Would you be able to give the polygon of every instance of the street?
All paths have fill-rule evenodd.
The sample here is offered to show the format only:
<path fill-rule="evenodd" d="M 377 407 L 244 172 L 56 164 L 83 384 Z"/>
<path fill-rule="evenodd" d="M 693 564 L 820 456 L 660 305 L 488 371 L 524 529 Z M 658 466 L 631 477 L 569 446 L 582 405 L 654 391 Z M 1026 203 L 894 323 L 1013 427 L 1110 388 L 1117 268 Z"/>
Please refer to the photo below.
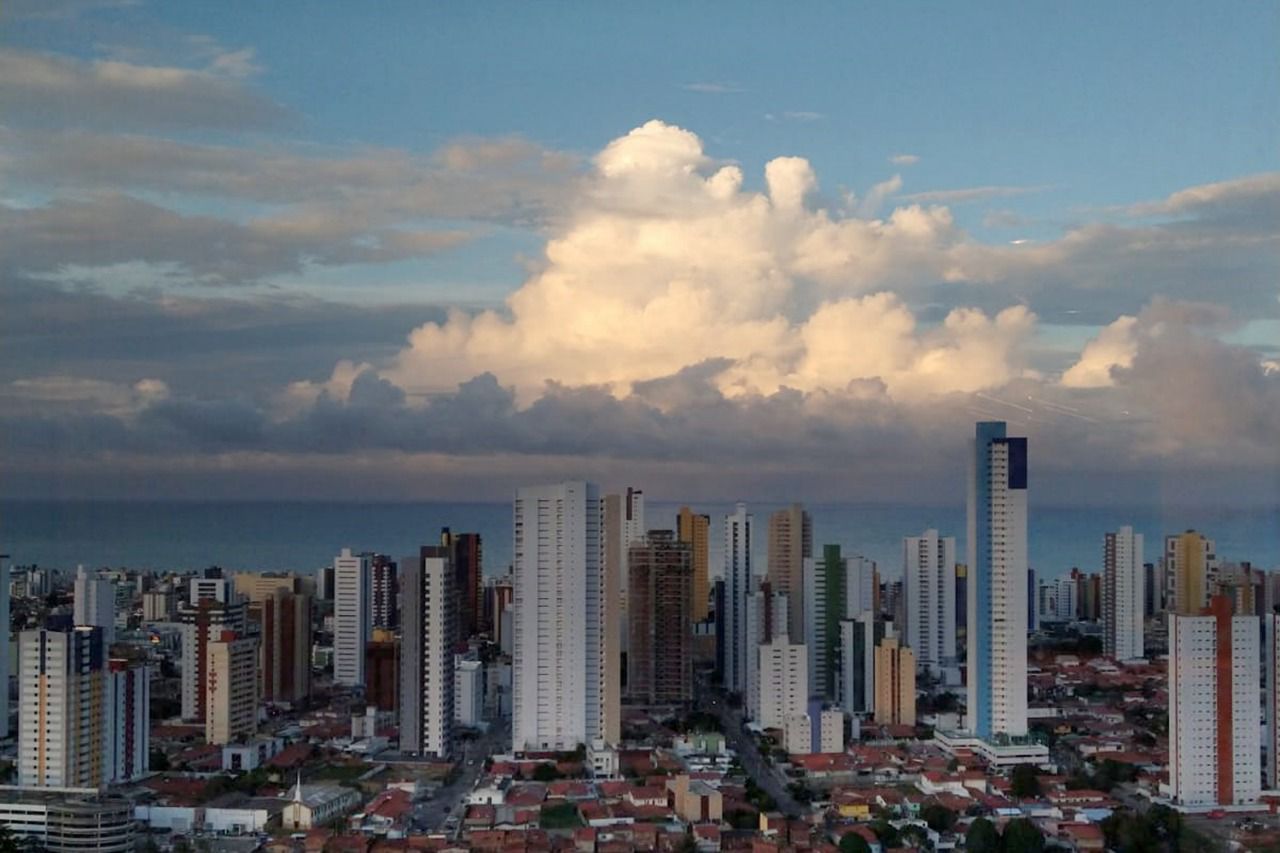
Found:
<path fill-rule="evenodd" d="M 490 731 L 473 741 L 460 741 L 460 772 L 455 780 L 441 787 L 414 807 L 413 828 L 420 832 L 433 832 L 445 827 L 451 836 L 456 834 L 453 830 L 460 825 L 466 809 L 458 807 L 472 789 L 484 769 L 485 762 L 489 755 L 505 751 L 510 746 L 510 730 L 509 721 L 503 720 L 494 723 Z M 451 816 L 456 816 L 457 822 L 455 826 L 444 827 Z"/>
<path fill-rule="evenodd" d="M 800 817 L 805 811 L 786 790 L 786 781 L 782 773 L 768 765 L 760 754 L 754 737 L 744 731 L 742 712 L 730 707 L 723 695 L 713 691 L 701 676 L 698 680 L 698 709 L 712 714 L 719 719 L 727 744 L 736 754 L 744 770 L 777 804 L 778 810 L 790 817 Z"/>

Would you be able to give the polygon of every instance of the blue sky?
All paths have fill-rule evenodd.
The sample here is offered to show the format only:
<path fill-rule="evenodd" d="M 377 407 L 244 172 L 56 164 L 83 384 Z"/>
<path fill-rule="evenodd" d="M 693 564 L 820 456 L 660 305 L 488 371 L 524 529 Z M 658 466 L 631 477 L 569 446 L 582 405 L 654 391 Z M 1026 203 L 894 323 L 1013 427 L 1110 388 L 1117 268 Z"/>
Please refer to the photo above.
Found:
<path fill-rule="evenodd" d="M 1273 3 L 431 4 L 174 3 L 35 0 L 10 4 L 0 39 L 0 260 L 14 331 L 0 385 L 15 412 L 63 424 L 79 455 L 140 453 L 159 437 L 195 471 L 249 451 L 297 461 L 303 451 L 334 444 L 314 406 L 400 405 L 449 396 L 471 379 L 490 375 L 512 395 L 492 442 L 445 449 L 384 435 L 352 453 L 463 458 L 515 452 L 529 466 L 547 442 L 514 452 L 551 396 L 605 389 L 606 399 L 699 428 L 684 404 L 781 405 L 780 392 L 801 391 L 806 419 L 828 394 L 867 401 L 860 382 L 881 383 L 886 410 L 850 415 L 849 431 L 941 401 L 966 418 L 1012 393 L 1049 401 L 1030 421 L 1069 411 L 1105 425 L 1111 454 L 1163 471 L 1179 453 L 1206 467 L 1280 418 L 1280 302 L 1275 285 L 1280 227 L 1278 5 Z M 1168 377 L 1146 365 L 1186 358 L 1213 393 L 1178 411 L 1160 411 Z M 1248 438 L 1189 423 L 1204 405 L 1247 412 Z M 573 459 L 632 456 L 579 438 L 554 452 Z M 646 342 L 673 319 L 692 324 L 665 349 Z M 84 325 L 86 317 L 111 318 L 116 340 Z M 1166 352 L 1171 327 L 1196 344 Z M 802 222 L 784 208 L 791 191 L 802 197 Z M 106 433 L 71 418 L 114 418 Z"/>

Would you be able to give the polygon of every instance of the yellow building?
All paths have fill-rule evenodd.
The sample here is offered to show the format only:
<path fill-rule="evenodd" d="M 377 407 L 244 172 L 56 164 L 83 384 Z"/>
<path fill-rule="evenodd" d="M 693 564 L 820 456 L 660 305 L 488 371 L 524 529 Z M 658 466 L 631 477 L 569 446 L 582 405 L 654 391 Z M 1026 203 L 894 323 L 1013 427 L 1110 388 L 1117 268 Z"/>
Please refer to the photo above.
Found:
<path fill-rule="evenodd" d="M 1217 565 L 1214 542 L 1195 530 L 1189 530 L 1183 533 L 1166 536 L 1164 556 L 1166 574 L 1173 586 L 1171 598 L 1171 611 L 1181 615 L 1199 615 L 1207 605 L 1214 584 Z"/>
<path fill-rule="evenodd" d="M 679 541 L 688 543 L 692 549 L 693 579 L 692 619 L 695 623 L 707 620 L 709 609 L 708 603 L 709 593 L 709 560 L 708 542 L 710 518 L 706 515 L 695 514 L 689 507 L 685 506 L 679 510 L 677 518 L 677 534 Z"/>
<path fill-rule="evenodd" d="M 259 699 L 258 646 L 256 639 L 239 637 L 233 632 L 228 631 L 217 641 L 209 643 L 207 649 L 207 690 L 206 741 L 210 744 L 227 744 L 256 732 Z"/>
<path fill-rule="evenodd" d="M 913 651 L 909 648 L 901 646 L 897 637 L 884 637 L 875 650 L 875 710 L 874 719 L 877 724 L 914 726 L 916 722 L 916 664 Z"/>

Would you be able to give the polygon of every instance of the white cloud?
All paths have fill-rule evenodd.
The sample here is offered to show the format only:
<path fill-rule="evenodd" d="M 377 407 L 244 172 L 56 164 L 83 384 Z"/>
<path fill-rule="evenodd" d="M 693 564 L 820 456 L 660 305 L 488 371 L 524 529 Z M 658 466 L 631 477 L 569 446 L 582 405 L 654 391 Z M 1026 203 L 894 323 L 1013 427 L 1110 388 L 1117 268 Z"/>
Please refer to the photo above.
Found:
<path fill-rule="evenodd" d="M 682 84 L 681 88 L 687 91 L 703 94 L 730 94 L 741 93 L 746 90 L 736 84 L 724 82 L 706 81 Z"/>
<path fill-rule="evenodd" d="M 394 365 L 382 373 L 410 392 L 439 391 L 487 370 L 516 387 L 525 403 L 539 396 L 548 380 L 570 385 L 600 384 L 624 395 L 633 383 L 668 375 L 708 359 L 727 358 L 733 363 L 716 377 L 720 388 L 730 394 L 771 393 L 784 385 L 809 390 L 842 389 L 859 380 L 878 380 L 894 395 L 909 396 L 998 386 L 1022 371 L 1020 351 L 1034 324 L 1034 315 L 1019 306 L 991 317 L 978 310 L 954 309 L 940 328 L 918 328 L 911 311 L 885 288 L 942 276 L 951 247 L 961 238 L 944 208 L 899 207 L 886 219 L 844 218 L 808 206 L 818 182 L 807 160 L 783 156 L 765 166 L 766 194 L 744 191 L 741 170 L 713 163 L 694 134 L 655 120 L 608 144 L 600 154 L 563 226 L 547 243 L 545 265 L 508 299 L 507 312 L 455 313 L 446 323 L 421 326 Z M 872 189 L 867 198 L 874 206 L 900 186 L 898 178 Z"/>
<path fill-rule="evenodd" d="M 908 166 L 917 164 L 921 158 L 917 155 L 905 153 L 900 153 L 888 157 L 890 164 L 901 166 Z"/>
<path fill-rule="evenodd" d="M 1101 330 L 1098 335 L 1087 343 L 1077 362 L 1062 375 L 1062 384 L 1067 387 L 1082 388 L 1111 387 L 1114 383 L 1113 370 L 1118 367 L 1125 368 L 1131 366 L 1138 347 L 1136 336 L 1137 317 L 1126 315 L 1119 318 Z"/>
<path fill-rule="evenodd" d="M 1037 193 L 1051 188 L 1047 186 L 980 186 L 974 187 L 919 192 L 900 196 L 903 201 L 922 203 L 959 204 Z"/>

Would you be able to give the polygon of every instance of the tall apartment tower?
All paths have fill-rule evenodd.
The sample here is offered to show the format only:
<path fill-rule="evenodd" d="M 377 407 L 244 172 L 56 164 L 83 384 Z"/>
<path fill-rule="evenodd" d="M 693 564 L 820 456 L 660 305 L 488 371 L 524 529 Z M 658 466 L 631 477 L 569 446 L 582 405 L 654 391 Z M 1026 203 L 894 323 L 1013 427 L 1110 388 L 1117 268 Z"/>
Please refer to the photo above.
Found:
<path fill-rule="evenodd" d="M 807 714 L 809 697 L 808 670 L 808 657 L 805 645 L 792 643 L 784 636 L 759 645 L 759 706 L 758 720 L 764 728 L 784 728 L 789 717 Z"/>
<path fill-rule="evenodd" d="M 692 637 L 693 555 L 690 545 L 677 539 L 671 530 L 653 530 L 645 539 L 631 545 L 629 555 L 630 644 L 628 694 L 632 701 L 650 705 L 690 703 L 693 697 Z"/>
<path fill-rule="evenodd" d="M 181 654 L 181 698 L 183 719 L 195 722 L 205 722 L 208 703 L 208 646 L 219 639 L 226 630 L 242 635 L 246 632 L 246 605 L 231 591 L 229 582 L 214 594 L 197 596 L 196 588 L 192 589 L 193 604 L 183 606 L 178 613 L 182 639 Z"/>
<path fill-rule="evenodd" d="M 901 646 L 896 636 L 887 636 L 881 640 L 875 651 L 875 704 L 874 719 L 877 724 L 892 725 L 916 725 L 915 701 L 916 697 L 916 660 L 912 649 Z"/>
<path fill-rule="evenodd" d="M 768 555 L 767 576 L 776 591 L 786 592 L 789 602 L 788 625 L 791 636 L 801 642 L 806 635 L 804 585 L 804 560 L 812 558 L 812 527 L 810 515 L 798 503 L 770 515 L 768 530 Z"/>
<path fill-rule="evenodd" d="M 149 769 L 149 740 L 150 722 L 149 709 L 151 668 L 122 659 L 111 659 L 108 663 L 105 682 L 104 777 L 112 783 L 133 782 L 146 775 Z"/>
<path fill-rule="evenodd" d="M 1144 658 L 1145 571 L 1143 561 L 1143 535 L 1134 533 L 1132 526 L 1121 526 L 1118 531 L 1106 533 L 1104 537 L 1104 564 L 1103 585 L 1104 653 L 1118 660 L 1135 660 Z"/>
<path fill-rule="evenodd" d="M 738 503 L 733 514 L 726 516 L 724 531 L 724 577 L 725 591 L 724 612 L 716 616 L 724 624 L 723 665 L 723 683 L 726 690 L 741 693 L 747 688 L 746 599 L 752 585 L 752 518 L 744 503 Z"/>
<path fill-rule="evenodd" d="M 454 533 L 448 528 L 443 528 L 441 535 L 441 545 L 449 550 L 454 573 L 454 587 L 457 597 L 457 623 L 455 634 L 457 642 L 463 643 L 472 636 L 480 633 L 484 629 L 483 596 L 482 543 L 480 533 Z"/>
<path fill-rule="evenodd" d="M 604 535 L 604 546 L 610 574 L 617 575 L 618 587 L 609 595 L 608 608 L 610 613 L 616 612 L 617 617 L 609 620 L 616 628 L 622 679 L 625 680 L 628 669 L 627 660 L 630 640 L 629 615 L 630 606 L 626 594 L 629 589 L 629 576 L 628 557 L 631 544 L 643 540 L 646 530 L 645 525 L 644 496 L 641 490 L 628 487 L 624 493 L 610 494 L 604 498 L 606 509 L 606 527 Z"/>
<path fill-rule="evenodd" d="M 1214 596 L 1200 615 L 1171 614 L 1169 622 L 1169 775 L 1171 796 L 1177 804 L 1193 806 L 1236 805 L 1257 802 L 1261 791 L 1259 679 L 1259 629 L 1257 616 L 1234 616 L 1227 596 Z"/>
<path fill-rule="evenodd" d="M 801 638 L 808 650 L 808 675 L 810 687 L 815 697 L 827 699 L 831 672 L 828 666 L 828 611 L 839 606 L 839 602 L 829 602 L 827 597 L 828 587 L 825 571 L 827 567 L 827 550 L 824 546 L 823 560 L 818 562 L 811 558 L 806 559 L 803 566 L 805 615 L 805 636 Z"/>
<path fill-rule="evenodd" d="M 1183 533 L 1166 536 L 1163 559 L 1167 581 L 1171 586 L 1168 605 L 1171 612 L 1186 615 L 1198 615 L 1207 604 L 1213 587 L 1218 567 L 1214 541 L 1193 530 L 1188 530 Z"/>
<path fill-rule="evenodd" d="M 512 707 L 513 750 L 518 751 L 571 750 L 598 740 L 616 743 L 620 735 L 618 696 L 606 693 L 606 678 L 619 672 L 620 662 L 609 638 L 618 636 L 617 625 L 606 622 L 606 586 L 618 590 L 617 579 L 607 577 L 604 540 L 602 535 L 603 505 L 597 486 L 585 482 L 572 481 L 553 485 L 518 489 L 514 505 L 514 637 Z"/>
<path fill-rule="evenodd" d="M 696 514 L 687 506 L 682 506 L 677 515 L 677 537 L 679 541 L 688 544 L 691 551 L 693 576 L 692 581 L 692 622 L 704 622 L 708 618 L 710 589 L 709 582 L 709 546 L 710 516 L 701 514 Z"/>
<path fill-rule="evenodd" d="M 312 641 L 312 596 L 277 589 L 248 602 L 248 620 L 257 625 L 260 642 L 259 651 L 260 695 L 263 702 L 293 704 L 304 701 L 310 694 L 310 660 Z"/>
<path fill-rule="evenodd" d="M 906 537 L 903 541 L 903 564 L 906 625 L 903 633 L 905 643 L 912 651 L 918 666 L 936 678 L 942 678 L 946 671 L 956 667 L 955 583 L 954 578 L 956 558 L 954 537 L 941 537 L 936 529 L 929 529 L 917 537 Z"/>
<path fill-rule="evenodd" d="M 403 557 L 401 598 L 402 627 L 400 700 L 400 743 L 402 752 L 445 760 L 452 755 L 455 693 L 454 650 L 459 622 L 455 606 L 457 595 L 451 545 L 421 547 L 418 556 Z"/>
<path fill-rule="evenodd" d="M 104 631 L 104 640 L 108 645 L 114 640 L 115 622 L 115 593 L 114 584 L 108 579 L 100 577 L 97 573 L 89 573 L 84 566 L 79 566 L 74 583 L 73 617 L 75 626 L 100 626 Z"/>
<path fill-rule="evenodd" d="M 18 765 L 19 785 L 26 787 L 66 787 L 95 788 L 107 782 L 103 772 L 105 730 L 107 719 L 104 628 L 95 626 L 84 626 L 65 632 L 42 629 L 20 633 L 19 690 L 20 699 Z"/>
<path fill-rule="evenodd" d="M 232 631 L 226 631 L 216 640 L 208 644 L 207 707 L 205 722 L 205 741 L 210 744 L 227 744 L 251 735 L 256 731 L 259 701 L 258 642 L 256 638 L 238 635 Z"/>
<path fill-rule="evenodd" d="M 368 555 L 369 571 L 369 588 L 370 624 L 371 628 L 395 629 L 399 626 L 398 571 L 397 563 L 386 555 L 380 554 Z"/>
<path fill-rule="evenodd" d="M 969 729 L 980 738 L 991 741 L 996 735 L 1023 736 L 1027 734 L 1027 589 L 1027 507 L 1028 461 L 1026 438 L 1007 436 L 1005 422 L 978 422 L 969 467 L 969 491 L 967 505 L 968 627 L 967 712 Z"/>
<path fill-rule="evenodd" d="M 1264 786 L 1271 791 L 1280 786 L 1280 614 L 1272 611 L 1262 616 L 1264 651 L 1264 699 L 1266 724 L 1265 771 Z"/>
<path fill-rule="evenodd" d="M 364 684 L 365 647 L 372 636 L 371 572 L 369 555 L 353 555 L 350 549 L 343 549 L 334 560 L 334 682 L 339 685 L 356 687 Z"/>
<path fill-rule="evenodd" d="M 877 645 L 884 636 L 884 622 L 877 619 L 873 611 L 866 610 L 855 618 L 840 620 L 840 647 L 837 692 L 839 704 L 846 714 L 855 715 L 874 711 L 875 681 L 875 653 Z"/>

